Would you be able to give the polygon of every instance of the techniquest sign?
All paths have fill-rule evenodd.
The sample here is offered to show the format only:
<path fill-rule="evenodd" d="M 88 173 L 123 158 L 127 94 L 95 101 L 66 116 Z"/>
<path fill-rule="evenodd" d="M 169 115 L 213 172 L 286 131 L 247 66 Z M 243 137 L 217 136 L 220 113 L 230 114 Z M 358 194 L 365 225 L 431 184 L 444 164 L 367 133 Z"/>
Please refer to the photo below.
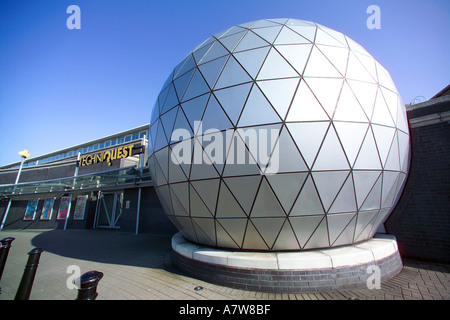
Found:
<path fill-rule="evenodd" d="M 108 163 L 108 167 L 112 165 L 112 161 L 128 157 L 141 152 L 132 152 L 135 150 L 140 148 L 140 146 L 136 146 L 133 144 L 123 146 L 108 150 L 104 151 L 83 156 L 80 157 L 79 165 L 80 167 L 106 162 Z"/>

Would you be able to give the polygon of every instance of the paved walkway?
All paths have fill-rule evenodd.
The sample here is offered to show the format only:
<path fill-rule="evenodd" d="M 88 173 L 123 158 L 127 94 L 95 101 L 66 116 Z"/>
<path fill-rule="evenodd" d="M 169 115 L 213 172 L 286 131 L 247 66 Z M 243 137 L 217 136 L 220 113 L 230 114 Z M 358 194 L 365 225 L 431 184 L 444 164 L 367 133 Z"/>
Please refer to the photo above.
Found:
<path fill-rule="evenodd" d="M 93 269 L 105 273 L 98 286 L 98 300 L 260 300 L 348 300 L 352 299 L 369 300 L 450 300 L 450 265 L 404 260 L 404 267 L 400 274 L 381 285 L 381 289 L 363 289 L 301 294 L 281 294 L 246 291 L 215 285 L 180 274 L 170 263 L 171 239 L 170 235 L 133 234 L 107 230 L 5 230 L 0 232 L 0 239 L 14 237 L 0 284 L 1 289 L 0 300 L 13 300 L 23 274 L 29 251 L 36 247 L 44 248 L 31 293 L 30 300 L 74 300 L 77 296 L 77 289 L 68 289 L 67 281 L 73 279 L 75 274 L 73 270 L 79 269 L 82 274 Z"/>

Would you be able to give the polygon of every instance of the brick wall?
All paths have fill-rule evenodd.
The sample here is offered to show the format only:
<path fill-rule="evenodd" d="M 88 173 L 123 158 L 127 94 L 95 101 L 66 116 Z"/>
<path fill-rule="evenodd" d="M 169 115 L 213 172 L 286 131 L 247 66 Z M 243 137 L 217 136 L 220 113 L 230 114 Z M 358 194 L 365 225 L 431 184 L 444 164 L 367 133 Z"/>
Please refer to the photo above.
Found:
<path fill-rule="evenodd" d="M 448 120 L 420 126 L 414 126 L 410 129 L 412 149 L 412 156 L 409 176 L 403 193 L 395 209 L 386 222 L 385 227 L 387 232 L 396 236 L 400 252 L 404 258 L 405 257 L 442 262 L 450 262 L 450 125 Z M 417 118 L 408 113 L 410 124 Z M 450 110 L 449 102 L 444 109 Z M 425 114 L 423 109 L 420 116 Z"/>

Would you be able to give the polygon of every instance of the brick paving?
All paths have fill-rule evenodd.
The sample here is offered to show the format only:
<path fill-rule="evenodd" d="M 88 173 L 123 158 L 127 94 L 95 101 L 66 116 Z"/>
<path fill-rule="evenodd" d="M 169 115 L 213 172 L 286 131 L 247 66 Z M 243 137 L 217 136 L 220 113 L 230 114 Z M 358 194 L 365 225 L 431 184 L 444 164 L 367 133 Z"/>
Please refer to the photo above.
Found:
<path fill-rule="evenodd" d="M 404 268 L 398 275 L 382 284 L 380 289 L 358 289 L 313 293 L 289 294 L 257 292 L 234 289 L 205 282 L 183 275 L 171 265 L 170 235 L 134 234 L 106 230 L 5 230 L 0 232 L 0 238 L 14 237 L 0 284 L 1 289 L 0 300 L 13 300 L 21 279 L 28 256 L 27 252 L 36 247 L 44 248 L 31 293 L 30 300 L 74 300 L 77 296 L 77 289 L 68 289 L 67 282 L 69 277 L 74 276 L 73 272 L 68 272 L 68 266 L 77 266 L 82 274 L 88 271 L 95 270 L 103 272 L 104 276 L 98 284 L 98 300 L 284 300 L 450 300 L 450 265 L 403 259 Z"/>

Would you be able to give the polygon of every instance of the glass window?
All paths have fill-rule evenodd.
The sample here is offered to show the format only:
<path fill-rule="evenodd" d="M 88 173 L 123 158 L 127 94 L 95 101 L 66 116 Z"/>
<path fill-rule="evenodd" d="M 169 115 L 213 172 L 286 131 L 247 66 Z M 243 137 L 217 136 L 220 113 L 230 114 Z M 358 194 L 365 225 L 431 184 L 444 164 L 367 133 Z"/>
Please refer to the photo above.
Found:
<path fill-rule="evenodd" d="M 139 135 L 137 134 L 133 134 L 132 136 L 132 140 L 137 140 L 139 137 Z"/>
<path fill-rule="evenodd" d="M 125 142 L 127 142 L 131 140 L 131 135 L 129 135 L 125 137 Z"/>
<path fill-rule="evenodd" d="M 117 143 L 120 144 L 124 142 L 124 138 L 122 137 L 123 138 L 118 138 L 118 139 Z"/>
<path fill-rule="evenodd" d="M 109 147 L 111 144 L 111 140 L 105 142 L 105 147 Z"/>

